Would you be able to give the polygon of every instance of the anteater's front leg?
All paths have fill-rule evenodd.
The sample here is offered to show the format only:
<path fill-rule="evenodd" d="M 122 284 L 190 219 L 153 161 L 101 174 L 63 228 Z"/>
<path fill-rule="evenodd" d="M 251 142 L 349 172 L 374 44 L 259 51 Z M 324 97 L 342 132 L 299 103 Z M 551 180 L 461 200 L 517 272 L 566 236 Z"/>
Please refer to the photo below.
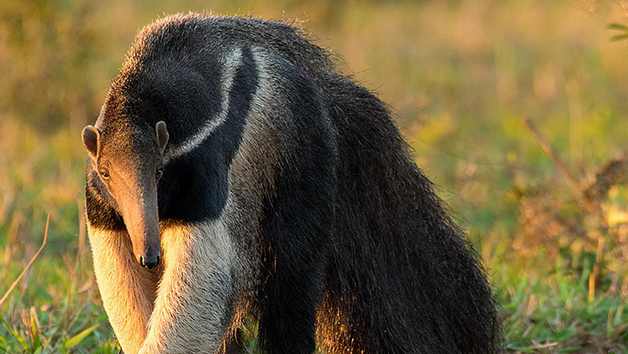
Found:
<path fill-rule="evenodd" d="M 125 354 L 137 354 L 147 335 L 148 322 L 153 310 L 153 305 L 156 295 L 156 286 L 160 268 L 149 270 L 140 266 L 134 257 L 129 235 L 124 231 L 101 230 L 88 224 L 88 230 L 96 277 L 103 303 L 111 324 Z"/>
<path fill-rule="evenodd" d="M 225 334 L 231 323 L 235 289 L 232 274 L 234 251 L 226 228 L 219 220 L 202 224 L 181 225 L 165 227 L 162 233 L 162 243 L 164 267 L 163 276 L 158 288 L 154 311 L 150 319 L 148 336 L 140 351 L 141 354 L 214 353 L 222 345 Z"/>

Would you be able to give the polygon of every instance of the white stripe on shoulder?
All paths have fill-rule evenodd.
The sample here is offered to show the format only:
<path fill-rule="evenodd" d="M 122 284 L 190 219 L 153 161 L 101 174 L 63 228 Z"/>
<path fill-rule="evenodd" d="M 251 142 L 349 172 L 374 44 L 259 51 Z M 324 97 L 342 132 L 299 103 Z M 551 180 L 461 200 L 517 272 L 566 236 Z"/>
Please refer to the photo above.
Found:
<path fill-rule="evenodd" d="M 232 52 L 228 53 L 223 60 L 223 68 L 221 82 L 222 82 L 221 93 L 222 99 L 219 113 L 214 117 L 209 117 L 198 133 L 184 141 L 180 146 L 172 147 L 165 158 L 166 163 L 188 153 L 200 145 L 204 140 L 210 136 L 213 131 L 225 122 L 229 111 L 230 102 L 229 97 L 233 84 L 236 71 L 242 62 L 242 52 L 241 48 L 235 48 Z"/>

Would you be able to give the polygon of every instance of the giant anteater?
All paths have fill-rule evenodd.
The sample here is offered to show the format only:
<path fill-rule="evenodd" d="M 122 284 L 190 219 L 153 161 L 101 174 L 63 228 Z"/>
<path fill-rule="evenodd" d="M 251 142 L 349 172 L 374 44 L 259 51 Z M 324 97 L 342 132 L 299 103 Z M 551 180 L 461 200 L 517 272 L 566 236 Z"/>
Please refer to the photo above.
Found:
<path fill-rule="evenodd" d="M 446 212 L 428 180 L 416 166 L 384 103 L 364 88 L 336 70 L 328 52 L 311 43 L 300 30 L 286 23 L 249 18 L 213 17 L 192 14 L 168 16 L 140 31 L 109 91 L 96 124 L 83 129 L 83 142 L 88 151 L 86 201 L 89 232 L 96 275 L 106 312 L 125 353 L 209 353 L 239 350 L 237 329 L 246 316 L 259 319 L 258 334 L 262 351 L 270 353 L 313 353 L 318 345 L 326 353 L 497 353 L 500 334 L 493 297 L 477 256 Z"/>

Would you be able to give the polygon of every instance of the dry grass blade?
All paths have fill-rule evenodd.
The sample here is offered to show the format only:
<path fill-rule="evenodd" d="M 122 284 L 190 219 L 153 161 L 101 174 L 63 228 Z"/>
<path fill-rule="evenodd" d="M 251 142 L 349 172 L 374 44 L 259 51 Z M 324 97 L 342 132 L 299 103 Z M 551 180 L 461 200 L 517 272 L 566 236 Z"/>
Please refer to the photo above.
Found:
<path fill-rule="evenodd" d="M 580 183 L 578 179 L 574 177 L 567 167 L 565 163 L 561 159 L 552 147 L 548 140 L 541 134 L 534 123 L 530 118 L 526 117 L 521 117 L 525 125 L 532 133 L 539 144 L 543 150 L 554 162 L 559 169 L 567 179 L 571 183 L 580 191 Z"/>
<path fill-rule="evenodd" d="M 12 291 L 23 277 L 39 255 L 45 246 L 47 241 L 48 234 L 50 222 L 50 214 L 48 214 L 45 230 L 44 236 L 42 244 L 38 250 L 34 255 L 29 262 L 25 267 L 21 273 L 11 285 L 4 295 L 0 300 L 0 310 L 4 303 Z"/>

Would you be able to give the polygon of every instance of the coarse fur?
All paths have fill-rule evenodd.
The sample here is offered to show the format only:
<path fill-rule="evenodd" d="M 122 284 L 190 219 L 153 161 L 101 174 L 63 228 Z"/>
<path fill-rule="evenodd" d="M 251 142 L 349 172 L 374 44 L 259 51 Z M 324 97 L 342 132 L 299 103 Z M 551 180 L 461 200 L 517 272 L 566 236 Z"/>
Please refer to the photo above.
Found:
<path fill-rule="evenodd" d="M 501 336 L 493 298 L 478 258 L 461 230 L 451 220 L 427 179 L 414 163 L 410 151 L 397 130 L 384 103 L 367 90 L 336 71 L 328 53 L 306 39 L 300 30 L 284 22 L 232 17 L 210 17 L 192 14 L 168 16 L 141 30 L 110 90 L 96 125 L 83 135 L 88 151 L 86 199 L 89 232 L 98 284 L 110 322 L 126 354 L 240 352 L 236 332 L 242 318 L 249 313 L 259 318 L 259 339 L 263 353 L 313 353 L 318 345 L 326 353 L 498 353 Z M 144 269 L 135 260 L 144 249 L 135 245 L 134 231 L 151 238 L 151 215 L 124 211 L 134 192 L 140 201 L 150 201 L 151 192 L 157 194 L 159 239 L 164 261 L 155 269 Z M 103 179 L 104 160 L 121 176 L 118 188 Z M 165 169 L 155 185 L 149 177 L 161 163 Z M 167 146 L 160 152 L 164 134 L 165 125 Z M 134 227 L 138 219 L 145 228 Z"/>

